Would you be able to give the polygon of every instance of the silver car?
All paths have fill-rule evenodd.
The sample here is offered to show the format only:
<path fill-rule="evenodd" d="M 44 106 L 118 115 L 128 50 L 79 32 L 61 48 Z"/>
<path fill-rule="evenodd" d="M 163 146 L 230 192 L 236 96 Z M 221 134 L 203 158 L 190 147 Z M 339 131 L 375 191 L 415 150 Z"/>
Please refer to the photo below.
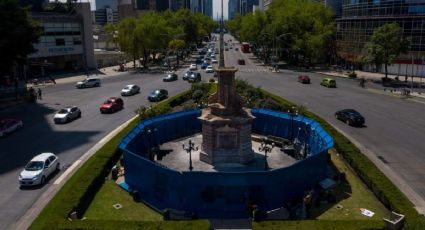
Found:
<path fill-rule="evenodd" d="M 78 107 L 74 106 L 72 107 L 66 107 L 60 110 L 56 113 L 54 117 L 54 121 L 56 124 L 61 123 L 66 123 L 81 117 L 81 111 Z"/>
<path fill-rule="evenodd" d="M 19 175 L 19 184 L 22 186 L 28 186 L 41 185 L 45 184 L 47 178 L 51 175 L 56 171 L 60 170 L 60 165 L 58 157 L 52 153 L 42 153 L 31 159 L 31 160 L 25 167 L 23 171 Z"/>
<path fill-rule="evenodd" d="M 99 78 L 88 78 L 81 81 L 80 81 L 76 83 L 76 87 L 80 89 L 82 88 L 91 87 L 99 87 L 101 86 L 101 82 Z"/>
<path fill-rule="evenodd" d="M 134 84 L 129 84 L 131 85 L 128 85 L 121 90 L 121 95 L 124 96 L 130 96 L 136 94 L 140 92 L 140 88 L 139 86 Z"/>

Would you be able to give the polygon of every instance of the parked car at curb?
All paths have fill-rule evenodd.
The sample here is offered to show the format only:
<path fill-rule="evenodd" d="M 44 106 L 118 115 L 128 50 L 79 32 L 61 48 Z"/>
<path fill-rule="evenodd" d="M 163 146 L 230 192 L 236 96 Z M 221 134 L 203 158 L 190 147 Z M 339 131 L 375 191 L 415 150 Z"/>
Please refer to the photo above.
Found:
<path fill-rule="evenodd" d="M 132 84 L 125 86 L 121 91 L 121 95 L 124 96 L 129 96 L 140 93 L 140 88 L 139 86 L 134 84 Z"/>
<path fill-rule="evenodd" d="M 321 80 L 320 85 L 330 88 L 336 88 L 336 81 L 330 78 L 325 78 Z"/>
<path fill-rule="evenodd" d="M 100 113 L 113 113 L 124 108 L 124 104 L 122 99 L 118 97 L 110 97 L 101 105 L 100 109 Z"/>
<path fill-rule="evenodd" d="M 364 125 L 365 121 L 364 117 L 357 111 L 353 109 L 346 109 L 338 111 L 335 114 L 335 118 L 344 122 L 348 125 L 353 126 L 360 126 L 360 127 Z"/>
<path fill-rule="evenodd" d="M 3 137 L 23 127 L 23 123 L 21 120 L 11 119 L 1 119 L 0 122 L 0 137 Z"/>
<path fill-rule="evenodd" d="M 93 87 L 99 87 L 101 86 L 101 82 L 99 78 L 88 78 L 86 79 L 85 79 L 76 83 L 76 87 L 80 89 L 82 88 Z"/>
<path fill-rule="evenodd" d="M 73 107 L 66 107 L 62 109 L 59 110 L 54 116 L 54 123 L 56 124 L 63 123 L 67 123 L 71 121 L 76 119 L 81 118 L 81 110 L 77 107 L 75 106 L 71 106 Z"/>
<path fill-rule="evenodd" d="M 298 82 L 305 84 L 310 84 L 310 80 L 309 76 L 305 75 L 302 75 L 298 76 Z"/>
<path fill-rule="evenodd" d="M 148 96 L 148 100 L 152 102 L 157 102 L 166 99 L 168 96 L 168 91 L 164 89 L 158 89 L 151 91 L 151 92 Z"/>
<path fill-rule="evenodd" d="M 46 183 L 46 179 L 56 171 L 60 171 L 60 165 L 59 158 L 55 154 L 51 153 L 42 153 L 32 158 L 19 175 L 19 182 L 20 186 L 27 186 L 42 185 Z"/>
<path fill-rule="evenodd" d="M 166 74 L 168 75 L 164 77 L 163 80 L 165 82 L 176 81 L 178 78 L 177 74 L 173 73 L 168 73 L 170 74 Z"/>

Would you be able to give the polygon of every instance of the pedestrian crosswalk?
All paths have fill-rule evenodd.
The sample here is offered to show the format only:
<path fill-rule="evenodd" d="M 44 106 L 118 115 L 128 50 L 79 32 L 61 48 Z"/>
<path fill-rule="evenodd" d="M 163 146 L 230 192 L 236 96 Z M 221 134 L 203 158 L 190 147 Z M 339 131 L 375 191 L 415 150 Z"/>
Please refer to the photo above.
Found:
<path fill-rule="evenodd" d="M 266 67 L 262 67 L 250 68 L 238 67 L 238 72 L 251 72 L 249 73 L 256 72 L 271 72 L 271 69 Z"/>

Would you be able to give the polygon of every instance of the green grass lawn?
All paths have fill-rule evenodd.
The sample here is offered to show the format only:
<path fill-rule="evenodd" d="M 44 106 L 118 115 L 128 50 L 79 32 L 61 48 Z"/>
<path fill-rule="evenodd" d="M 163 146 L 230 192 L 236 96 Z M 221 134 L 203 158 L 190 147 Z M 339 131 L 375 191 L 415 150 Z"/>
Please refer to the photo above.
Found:
<path fill-rule="evenodd" d="M 100 190 L 96 195 L 93 201 L 84 216 L 89 220 L 126 220 L 149 221 L 162 221 L 162 215 L 161 215 L 149 207 L 142 203 L 135 203 L 129 193 L 124 190 L 117 185 L 114 181 L 108 179 L 104 184 Z M 122 205 L 122 209 L 116 209 L 112 206 L 117 203 Z"/>
<path fill-rule="evenodd" d="M 389 212 L 377 199 L 373 194 L 362 182 L 355 174 L 348 164 L 344 162 L 343 158 L 332 149 L 330 152 L 331 160 L 338 171 L 345 173 L 348 184 L 338 184 L 334 189 L 337 195 L 338 202 L 335 204 L 331 204 L 323 205 L 319 208 L 312 209 L 312 215 L 321 220 L 356 220 L 371 219 L 382 220 L 383 217 L 389 217 Z M 360 209 L 365 208 L 374 212 L 376 214 L 372 217 L 369 217 L 362 215 Z M 336 207 L 340 204 L 340 208 Z"/>

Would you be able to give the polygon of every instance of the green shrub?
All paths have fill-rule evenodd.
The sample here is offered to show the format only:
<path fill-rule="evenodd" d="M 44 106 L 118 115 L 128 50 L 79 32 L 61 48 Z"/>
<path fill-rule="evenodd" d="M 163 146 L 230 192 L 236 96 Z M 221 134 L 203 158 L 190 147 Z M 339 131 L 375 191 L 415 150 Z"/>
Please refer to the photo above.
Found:
<path fill-rule="evenodd" d="M 214 83 L 215 81 L 215 79 L 214 78 L 210 78 L 209 81 L 210 83 Z"/>
<path fill-rule="evenodd" d="M 288 230 L 294 229 L 299 230 L 308 230 L 312 229 L 317 230 L 342 230 L 359 230 L 366 229 L 370 230 L 377 229 L 384 229 L 384 225 L 383 221 L 379 220 L 304 220 L 300 221 L 271 221 L 253 222 L 252 230 L 279 230 L 283 229 Z"/>

